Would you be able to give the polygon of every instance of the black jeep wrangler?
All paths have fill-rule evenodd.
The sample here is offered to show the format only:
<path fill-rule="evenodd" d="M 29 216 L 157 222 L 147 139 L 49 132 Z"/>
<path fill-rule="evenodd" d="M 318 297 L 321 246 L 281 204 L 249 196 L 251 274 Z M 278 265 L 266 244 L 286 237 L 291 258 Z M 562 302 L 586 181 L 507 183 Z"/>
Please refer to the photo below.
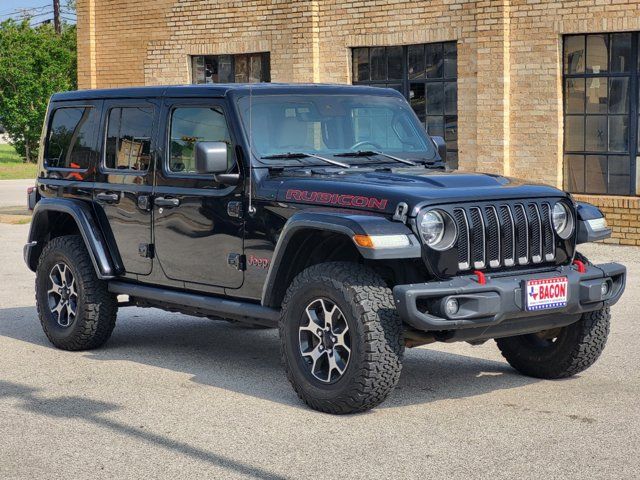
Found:
<path fill-rule="evenodd" d="M 521 373 L 541 378 L 562 378 L 585 370 L 601 355 L 609 330 L 609 306 L 618 301 L 625 287 L 626 267 L 615 263 L 594 265 L 576 251 L 576 244 L 603 239 L 610 234 L 600 210 L 554 188 L 493 175 L 446 171 L 443 139 L 429 137 L 405 99 L 394 90 L 369 87 L 264 84 L 137 88 L 62 93 L 52 96 L 44 128 L 37 185 L 30 197 L 35 212 L 23 258 L 36 275 L 36 297 L 41 325 L 52 344 L 67 351 L 89 349 L 104 345 L 113 330 L 118 306 L 151 307 L 279 329 L 282 357 L 289 380 L 302 400 L 313 408 L 330 413 L 350 413 L 370 409 L 384 400 L 398 382 L 404 348 L 436 342 L 464 341 L 476 344 L 494 338 L 507 361 Z"/>

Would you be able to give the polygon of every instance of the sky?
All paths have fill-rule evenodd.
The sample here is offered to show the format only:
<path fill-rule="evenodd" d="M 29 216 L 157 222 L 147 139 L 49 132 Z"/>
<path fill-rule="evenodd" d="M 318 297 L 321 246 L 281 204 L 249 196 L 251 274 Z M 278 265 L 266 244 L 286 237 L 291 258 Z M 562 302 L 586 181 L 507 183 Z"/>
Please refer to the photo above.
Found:
<path fill-rule="evenodd" d="M 20 9 L 35 9 L 34 12 L 33 22 L 34 24 L 44 20 L 52 18 L 53 3 L 52 0 L 0 0 L 0 21 L 3 21 L 9 18 L 20 18 Z M 62 9 L 65 10 L 66 0 L 60 0 Z M 75 18 L 74 16 L 67 14 L 62 14 L 69 19 Z"/>

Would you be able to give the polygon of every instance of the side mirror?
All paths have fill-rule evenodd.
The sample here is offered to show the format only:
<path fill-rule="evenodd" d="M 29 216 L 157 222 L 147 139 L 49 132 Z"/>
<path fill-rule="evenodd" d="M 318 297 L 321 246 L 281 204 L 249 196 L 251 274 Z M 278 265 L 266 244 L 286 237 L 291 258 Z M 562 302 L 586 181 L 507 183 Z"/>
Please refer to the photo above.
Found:
<path fill-rule="evenodd" d="M 228 145 L 224 142 L 197 142 L 195 145 L 195 163 L 197 173 L 204 174 L 215 174 L 228 172 Z"/>
<path fill-rule="evenodd" d="M 444 162 L 446 162 L 446 158 L 447 154 L 446 149 L 446 144 L 444 138 L 440 136 L 432 136 L 431 138 L 433 142 L 437 149 L 440 159 Z"/>

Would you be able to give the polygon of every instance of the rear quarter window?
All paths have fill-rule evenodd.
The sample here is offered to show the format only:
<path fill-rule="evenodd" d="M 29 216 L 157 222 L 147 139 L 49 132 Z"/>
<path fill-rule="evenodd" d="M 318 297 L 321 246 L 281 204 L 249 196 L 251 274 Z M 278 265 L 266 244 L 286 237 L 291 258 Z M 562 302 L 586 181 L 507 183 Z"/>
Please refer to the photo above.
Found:
<path fill-rule="evenodd" d="M 48 169 L 72 169 L 85 170 L 89 168 L 92 160 L 92 152 L 93 138 L 98 116 L 95 107 L 59 107 L 52 112 L 44 157 L 44 166 Z"/>

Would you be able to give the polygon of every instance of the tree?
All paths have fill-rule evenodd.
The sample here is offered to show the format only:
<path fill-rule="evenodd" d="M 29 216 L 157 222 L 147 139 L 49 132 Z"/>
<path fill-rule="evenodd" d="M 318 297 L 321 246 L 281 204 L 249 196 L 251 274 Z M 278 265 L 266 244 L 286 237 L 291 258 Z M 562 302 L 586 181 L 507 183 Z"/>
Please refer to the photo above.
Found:
<path fill-rule="evenodd" d="M 34 162 L 37 158 L 40 135 L 49 98 L 54 92 L 77 89 L 76 25 L 64 25 L 59 36 L 51 25 L 43 25 L 32 28 L 27 21 L 19 22 L 8 20 L 0 24 L 0 122 L 7 131 L 10 141 L 20 155 L 28 161 Z"/>

